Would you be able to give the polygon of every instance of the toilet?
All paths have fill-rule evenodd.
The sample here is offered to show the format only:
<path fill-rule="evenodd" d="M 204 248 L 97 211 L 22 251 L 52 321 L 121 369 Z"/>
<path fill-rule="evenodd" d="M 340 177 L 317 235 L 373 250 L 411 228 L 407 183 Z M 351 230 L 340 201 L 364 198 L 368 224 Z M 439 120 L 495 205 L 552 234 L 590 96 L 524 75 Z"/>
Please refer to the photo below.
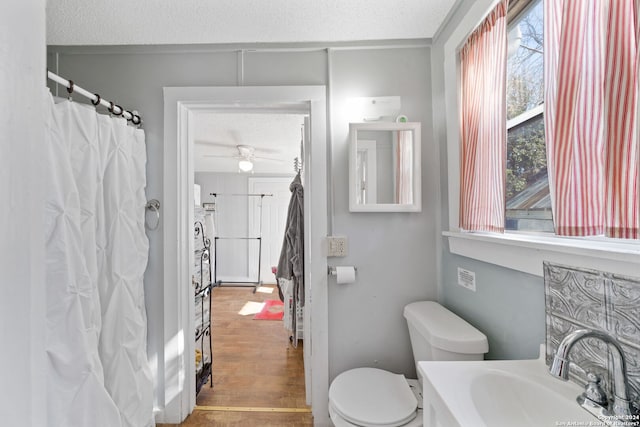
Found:
<path fill-rule="evenodd" d="M 329 414 L 335 427 L 419 427 L 423 426 L 422 413 L 422 379 L 416 380 L 407 379 L 403 376 L 379 369 L 366 367 L 348 370 L 338 375 L 333 381 L 329 389 Z M 404 316 L 407 321 L 416 368 L 418 361 L 449 361 L 482 360 L 489 347 L 486 336 L 468 323 L 436 302 L 430 301 L 419 301 L 407 305 L 404 309 Z"/>

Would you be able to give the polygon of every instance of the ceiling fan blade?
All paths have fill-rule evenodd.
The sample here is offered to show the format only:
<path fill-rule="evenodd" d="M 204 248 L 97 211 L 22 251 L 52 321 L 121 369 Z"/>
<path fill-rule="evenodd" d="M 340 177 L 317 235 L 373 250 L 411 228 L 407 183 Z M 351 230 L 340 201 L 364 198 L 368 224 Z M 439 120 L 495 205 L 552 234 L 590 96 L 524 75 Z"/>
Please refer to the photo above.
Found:
<path fill-rule="evenodd" d="M 284 152 L 284 147 L 276 147 L 258 146 L 243 144 L 239 144 L 232 142 L 213 141 L 203 140 L 195 140 L 194 143 L 198 145 L 223 148 L 237 153 L 241 146 L 250 149 L 255 153 L 264 154 L 280 154 Z"/>
<path fill-rule="evenodd" d="M 256 160 L 276 162 L 279 163 L 285 163 L 285 161 L 281 159 L 265 157 L 257 156 L 252 157 Z"/>
<path fill-rule="evenodd" d="M 266 147 L 256 146 L 258 147 L 254 147 L 256 153 L 267 154 L 280 154 L 284 152 L 284 149 L 281 147 Z"/>
<path fill-rule="evenodd" d="M 198 145 L 203 145 L 231 149 L 235 151 L 237 151 L 237 144 L 235 143 L 229 143 L 217 141 L 197 140 L 193 142 Z"/>
<path fill-rule="evenodd" d="M 240 159 L 240 156 L 234 155 L 225 155 L 209 154 L 205 154 L 201 156 L 203 157 L 216 158 Z"/>

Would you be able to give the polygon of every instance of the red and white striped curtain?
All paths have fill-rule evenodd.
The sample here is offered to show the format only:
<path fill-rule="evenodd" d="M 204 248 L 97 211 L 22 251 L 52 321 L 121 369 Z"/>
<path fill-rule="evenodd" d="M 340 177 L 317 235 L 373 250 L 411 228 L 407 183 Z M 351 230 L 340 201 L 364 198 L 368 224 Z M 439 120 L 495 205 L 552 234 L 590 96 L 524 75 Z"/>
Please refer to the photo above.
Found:
<path fill-rule="evenodd" d="M 507 23 L 506 14 L 509 0 L 502 0 L 468 39 L 460 52 L 461 86 L 460 119 L 461 131 L 460 224 L 461 229 L 471 231 L 486 231 L 503 232 L 505 219 L 505 168 L 507 133 L 506 126 L 506 97 Z"/>
<path fill-rule="evenodd" d="M 635 18 L 636 40 L 636 72 L 640 71 L 640 0 L 635 0 Z M 636 171 L 636 202 L 637 210 L 640 211 L 640 171 Z M 636 144 L 639 144 L 640 138 L 640 107 L 636 105 L 637 114 L 636 123 Z M 636 167 L 640 169 L 640 148 L 636 147 Z M 637 93 L 640 94 L 640 78 L 638 78 L 636 82 L 637 88 Z M 640 229 L 636 233 L 636 238 L 638 238 L 640 234 Z M 636 229 L 640 228 L 638 225 Z M 639 220 L 635 223 L 638 224 Z M 636 215 L 640 217 L 640 214 Z"/>
<path fill-rule="evenodd" d="M 413 203 L 413 165 L 414 161 L 413 156 L 413 135 L 412 131 L 398 131 L 395 146 L 395 203 L 404 204 L 409 204 Z"/>
<path fill-rule="evenodd" d="M 638 147 L 637 136 L 638 0 L 545 0 L 544 51 L 545 73 L 545 122 L 549 178 L 556 234 L 574 236 L 605 235 L 620 238 L 638 238 L 639 219 L 638 210 Z"/>

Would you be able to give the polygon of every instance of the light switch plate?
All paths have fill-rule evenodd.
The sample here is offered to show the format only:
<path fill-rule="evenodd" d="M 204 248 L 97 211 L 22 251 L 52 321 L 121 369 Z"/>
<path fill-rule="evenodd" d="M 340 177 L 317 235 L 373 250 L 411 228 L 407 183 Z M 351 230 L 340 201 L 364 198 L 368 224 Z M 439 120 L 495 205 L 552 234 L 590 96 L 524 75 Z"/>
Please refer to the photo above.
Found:
<path fill-rule="evenodd" d="M 347 256 L 347 237 L 343 236 L 327 236 L 327 257 L 343 257 Z"/>

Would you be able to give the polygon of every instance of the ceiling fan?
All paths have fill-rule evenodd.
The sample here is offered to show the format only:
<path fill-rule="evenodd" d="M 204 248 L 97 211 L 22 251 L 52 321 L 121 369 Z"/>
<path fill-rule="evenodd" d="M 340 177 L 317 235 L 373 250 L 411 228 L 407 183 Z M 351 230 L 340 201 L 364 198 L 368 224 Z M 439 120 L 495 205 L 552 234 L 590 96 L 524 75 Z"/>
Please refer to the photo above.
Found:
<path fill-rule="evenodd" d="M 238 166 L 241 171 L 248 172 L 252 170 L 254 161 L 257 160 L 271 161 L 276 162 L 283 163 L 283 160 L 275 158 L 259 156 L 255 156 L 256 148 L 249 145 L 236 145 L 237 153 L 232 155 L 205 154 L 203 157 L 230 158 L 238 159 Z M 269 150 L 272 151 L 276 150 Z"/>

